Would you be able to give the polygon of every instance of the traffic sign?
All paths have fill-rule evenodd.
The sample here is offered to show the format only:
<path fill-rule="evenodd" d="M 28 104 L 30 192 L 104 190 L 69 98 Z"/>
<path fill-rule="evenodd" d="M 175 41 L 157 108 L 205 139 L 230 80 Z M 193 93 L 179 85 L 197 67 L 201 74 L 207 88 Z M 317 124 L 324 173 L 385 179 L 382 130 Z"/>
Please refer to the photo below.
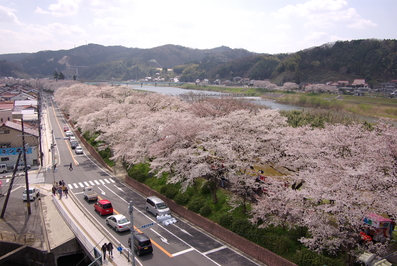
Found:
<path fill-rule="evenodd" d="M 143 229 L 154 225 L 157 223 L 151 223 L 144 225 L 139 228 Z"/>

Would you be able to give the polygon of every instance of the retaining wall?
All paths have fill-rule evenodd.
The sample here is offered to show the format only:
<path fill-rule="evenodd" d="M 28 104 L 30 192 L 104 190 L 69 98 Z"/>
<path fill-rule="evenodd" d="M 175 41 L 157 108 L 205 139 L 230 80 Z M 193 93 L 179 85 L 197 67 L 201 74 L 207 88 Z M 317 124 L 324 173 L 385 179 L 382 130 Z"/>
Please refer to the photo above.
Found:
<path fill-rule="evenodd" d="M 154 190 L 126 175 L 125 180 L 126 183 L 146 196 L 156 196 L 162 199 L 169 206 L 172 211 L 182 217 L 222 240 L 254 258 L 264 263 L 269 266 L 295 266 L 297 265 L 268 250 L 248 240 L 221 226 L 198 214 L 189 210 L 185 207 L 181 206 Z"/>

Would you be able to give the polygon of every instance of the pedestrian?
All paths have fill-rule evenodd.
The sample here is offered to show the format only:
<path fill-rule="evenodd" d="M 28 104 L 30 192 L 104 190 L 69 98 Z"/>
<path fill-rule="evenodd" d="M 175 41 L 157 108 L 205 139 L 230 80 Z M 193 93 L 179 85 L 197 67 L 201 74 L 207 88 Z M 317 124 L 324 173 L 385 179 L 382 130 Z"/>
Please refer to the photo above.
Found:
<path fill-rule="evenodd" d="M 59 186 L 62 186 L 62 181 L 60 179 L 59 184 Z"/>
<path fill-rule="evenodd" d="M 71 171 L 73 170 L 73 166 L 72 163 L 70 163 L 69 168 L 70 172 Z"/>
<path fill-rule="evenodd" d="M 112 249 L 113 251 L 113 246 L 111 242 L 110 241 L 107 245 L 107 249 L 109 254 L 109 258 L 113 258 Z"/>
<path fill-rule="evenodd" d="M 53 184 L 52 191 L 53 196 L 55 196 L 56 192 L 56 188 Z"/>
<path fill-rule="evenodd" d="M 63 179 L 62 182 L 62 186 L 65 186 L 65 183 Z"/>
<path fill-rule="evenodd" d="M 68 188 L 69 187 L 65 186 L 65 191 L 64 189 L 65 197 L 66 199 L 68 196 Z"/>
<path fill-rule="evenodd" d="M 103 257 L 105 261 L 106 259 L 107 244 L 105 242 L 102 247 Z"/>
<path fill-rule="evenodd" d="M 58 188 L 59 199 L 62 199 L 62 188 L 60 185 Z"/>

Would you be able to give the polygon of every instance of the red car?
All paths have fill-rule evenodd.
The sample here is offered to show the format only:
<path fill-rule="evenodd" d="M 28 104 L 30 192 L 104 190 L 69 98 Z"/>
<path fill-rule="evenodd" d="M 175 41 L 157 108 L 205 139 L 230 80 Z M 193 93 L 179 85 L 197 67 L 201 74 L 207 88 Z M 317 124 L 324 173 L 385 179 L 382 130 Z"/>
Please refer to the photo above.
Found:
<path fill-rule="evenodd" d="M 64 132 L 68 131 L 69 129 L 69 127 L 68 126 L 64 126 L 63 128 Z"/>
<path fill-rule="evenodd" d="M 113 208 L 111 202 L 108 200 L 98 200 L 94 205 L 95 211 L 99 213 L 99 215 L 106 215 L 113 214 Z"/>

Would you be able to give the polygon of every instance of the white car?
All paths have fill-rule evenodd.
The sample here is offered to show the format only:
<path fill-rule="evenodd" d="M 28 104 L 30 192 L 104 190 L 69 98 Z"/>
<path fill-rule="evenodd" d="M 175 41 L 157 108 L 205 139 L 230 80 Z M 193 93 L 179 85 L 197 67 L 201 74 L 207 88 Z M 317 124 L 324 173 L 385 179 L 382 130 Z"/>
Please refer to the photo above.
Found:
<path fill-rule="evenodd" d="M 81 146 L 77 146 L 75 149 L 75 154 L 83 154 L 83 150 Z"/>
<path fill-rule="evenodd" d="M 40 193 L 38 188 L 29 188 L 29 199 L 34 201 L 38 196 L 39 198 Z M 27 199 L 27 197 L 26 188 L 23 192 L 23 201 L 26 201 Z"/>
<path fill-rule="evenodd" d="M 72 132 L 69 130 L 65 132 L 65 135 L 68 137 L 73 136 L 73 132 Z"/>
<path fill-rule="evenodd" d="M 17 171 L 25 170 L 25 165 L 23 164 L 19 164 L 17 167 Z M 31 166 L 30 165 L 26 165 L 27 170 L 30 170 Z M 14 168 L 15 170 L 16 166 L 14 163 L 13 170 Z"/>
<path fill-rule="evenodd" d="M 112 215 L 106 218 L 106 224 L 112 227 L 116 231 L 118 232 L 130 230 L 131 226 L 131 225 L 130 221 L 123 215 L 120 214 L 116 215 Z"/>

